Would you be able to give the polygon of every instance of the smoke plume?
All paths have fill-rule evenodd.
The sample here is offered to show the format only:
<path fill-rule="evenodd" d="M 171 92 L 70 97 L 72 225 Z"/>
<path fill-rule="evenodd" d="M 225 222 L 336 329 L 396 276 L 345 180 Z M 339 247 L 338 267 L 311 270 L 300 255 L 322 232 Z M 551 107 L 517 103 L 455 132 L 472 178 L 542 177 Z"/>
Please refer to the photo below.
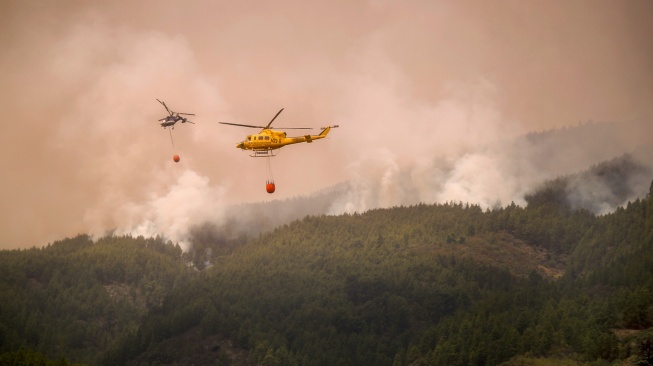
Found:
<path fill-rule="evenodd" d="M 544 181 L 582 170 L 628 152 L 643 166 L 651 168 L 650 140 L 653 112 L 653 71 L 648 63 L 653 57 L 653 4 L 644 0 L 617 3 L 609 0 L 529 4 L 508 0 L 494 5 L 483 1 L 429 2 L 420 1 L 302 2 L 296 0 L 240 2 L 204 1 L 175 5 L 152 1 L 103 3 L 69 0 L 50 4 L 11 0 L 1 5 L 0 99 L 3 103 L 2 164 L 0 248 L 25 248 L 84 233 L 103 235 L 110 232 L 164 236 L 189 248 L 191 228 L 206 222 L 254 233 L 308 214 L 342 214 L 398 205 L 459 201 L 491 207 L 512 203 L 527 204 L 524 197 Z M 326 139 L 283 148 L 273 160 L 251 158 L 234 146 L 255 130 L 222 125 L 218 121 L 264 126 L 280 108 L 286 108 L 273 125 L 285 127 L 315 127 L 338 124 Z M 158 121 L 168 113 L 155 99 L 163 100 L 174 111 L 194 113 L 193 124 L 178 124 L 173 131 L 161 128 Z M 644 177 L 629 181 L 628 198 L 648 191 Z M 273 178 L 277 186 L 274 196 L 265 193 L 264 182 Z M 618 204 L 602 195 L 588 195 L 611 203 L 597 211 L 605 212 Z"/>

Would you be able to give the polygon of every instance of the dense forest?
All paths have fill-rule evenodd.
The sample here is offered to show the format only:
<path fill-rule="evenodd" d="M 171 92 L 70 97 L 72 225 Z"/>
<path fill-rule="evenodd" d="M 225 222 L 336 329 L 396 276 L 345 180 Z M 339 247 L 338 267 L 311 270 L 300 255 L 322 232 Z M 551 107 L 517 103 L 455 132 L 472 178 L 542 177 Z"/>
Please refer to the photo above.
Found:
<path fill-rule="evenodd" d="M 40 249 L 0 251 L 0 365 L 171 365 L 194 364 L 237 365 L 542 365 L 550 364 L 625 365 L 653 365 L 653 190 L 610 213 L 598 215 L 568 199 L 577 175 L 550 181 L 528 197 L 525 208 L 514 204 L 485 210 L 476 205 L 456 202 L 395 207 L 339 216 L 313 215 L 259 234 L 254 239 L 205 224 L 195 228 L 192 249 L 184 253 L 179 246 L 159 238 L 107 237 L 94 240 L 84 235 L 52 243 Z M 623 193 L 615 176 L 624 173 L 623 168 L 642 172 L 624 159 L 591 168 L 614 192 Z"/>

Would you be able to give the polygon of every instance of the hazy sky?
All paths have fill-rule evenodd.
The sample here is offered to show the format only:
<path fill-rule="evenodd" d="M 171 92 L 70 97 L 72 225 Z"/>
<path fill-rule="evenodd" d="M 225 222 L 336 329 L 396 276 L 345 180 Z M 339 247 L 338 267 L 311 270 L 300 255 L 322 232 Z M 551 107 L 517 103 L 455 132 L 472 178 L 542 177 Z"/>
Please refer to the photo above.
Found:
<path fill-rule="evenodd" d="M 493 1 L 374 0 L 366 1 L 51 1 L 7 0 L 0 2 L 0 97 L 3 118 L 0 145 L 2 156 L 0 249 L 36 246 L 81 233 L 101 234 L 115 228 L 119 233 L 162 234 L 179 241 L 190 224 L 203 220 L 220 221 L 227 205 L 309 195 L 344 181 L 354 187 L 333 205 L 330 214 L 410 203 L 460 200 L 488 205 L 522 201 L 524 192 L 542 180 L 573 171 L 647 141 L 653 121 L 653 6 L 651 0 Z M 574 125 L 591 120 L 616 122 L 620 137 L 604 153 L 572 153 L 580 159 L 553 159 L 546 170 L 523 160 L 523 150 L 496 148 L 524 133 Z M 253 130 L 222 125 L 218 121 L 265 125 L 281 107 L 285 109 L 274 125 L 316 127 L 339 123 L 326 140 L 283 148 L 275 159 L 254 159 L 234 146 Z M 156 98 L 164 100 L 172 110 L 195 113 L 195 125 L 179 125 L 173 132 L 175 148 L 157 120 L 167 114 Z M 278 191 L 271 196 L 265 192 L 265 180 L 275 179 Z M 178 164 L 171 160 L 175 153 L 182 158 Z"/>

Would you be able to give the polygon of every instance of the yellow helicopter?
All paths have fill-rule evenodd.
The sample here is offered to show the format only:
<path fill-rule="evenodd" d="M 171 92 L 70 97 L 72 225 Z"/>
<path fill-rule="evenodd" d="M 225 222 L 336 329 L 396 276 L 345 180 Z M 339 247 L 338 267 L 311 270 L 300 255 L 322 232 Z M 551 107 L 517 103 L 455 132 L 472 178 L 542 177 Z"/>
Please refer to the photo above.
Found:
<path fill-rule="evenodd" d="M 325 138 L 332 128 L 337 128 L 338 125 L 323 127 L 321 132 L 317 135 L 307 135 L 292 137 L 288 137 L 285 131 L 273 130 L 269 128 L 273 122 L 283 110 L 283 107 L 272 119 L 266 126 L 259 126 L 222 122 L 218 123 L 229 125 L 252 128 L 261 128 L 262 130 L 257 134 L 248 135 L 244 141 L 238 143 L 235 147 L 245 150 L 252 150 L 251 157 L 265 157 L 276 156 L 275 151 L 287 145 L 305 142 L 310 143 L 314 140 Z M 313 128 L 299 127 L 294 128 L 278 128 L 283 130 L 292 129 L 300 129 L 309 130 Z"/>

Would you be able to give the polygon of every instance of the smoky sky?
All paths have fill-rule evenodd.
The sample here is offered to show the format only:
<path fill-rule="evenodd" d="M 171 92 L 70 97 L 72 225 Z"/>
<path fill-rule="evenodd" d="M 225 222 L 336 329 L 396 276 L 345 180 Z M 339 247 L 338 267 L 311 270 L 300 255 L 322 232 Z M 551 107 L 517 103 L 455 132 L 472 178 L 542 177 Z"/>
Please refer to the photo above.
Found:
<path fill-rule="evenodd" d="M 396 1 L 135 1 L 9 1 L 0 3 L 0 77 L 2 175 L 0 249 L 36 246 L 81 233 L 99 235 L 108 232 L 163 236 L 181 241 L 191 224 L 222 221 L 229 206 L 306 196 L 344 182 L 351 187 L 331 204 L 326 213 L 336 214 L 418 202 L 465 201 L 489 207 L 513 201 L 522 204 L 525 193 L 543 180 L 570 173 L 625 152 L 640 151 L 648 142 L 653 122 L 653 3 L 649 1 Z M 286 147 L 273 160 L 252 158 L 234 146 L 254 130 L 222 125 L 218 121 L 258 125 L 267 123 L 280 108 L 285 108 L 274 125 L 289 127 L 320 127 L 338 123 L 327 139 Z M 585 142 L 542 146 L 519 139 L 526 134 L 581 125 L 591 122 L 610 122 L 615 131 L 582 138 Z M 194 113 L 195 124 L 178 125 L 172 132 L 175 146 L 157 121 L 166 114 L 157 97 L 175 111 Z M 275 180 L 278 190 L 270 196 L 264 186 L 267 179 Z M 171 161 L 174 154 L 181 155 L 179 164 Z"/>

